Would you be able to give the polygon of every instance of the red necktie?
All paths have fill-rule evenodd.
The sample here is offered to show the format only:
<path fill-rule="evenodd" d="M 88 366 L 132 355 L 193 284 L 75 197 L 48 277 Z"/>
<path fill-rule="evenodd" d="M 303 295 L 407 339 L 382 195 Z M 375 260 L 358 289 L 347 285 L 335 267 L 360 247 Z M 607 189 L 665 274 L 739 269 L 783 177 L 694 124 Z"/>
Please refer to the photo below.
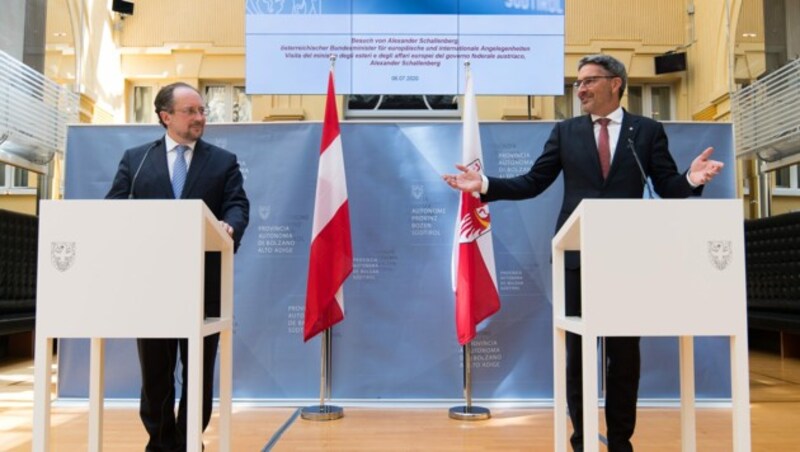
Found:
<path fill-rule="evenodd" d="M 598 151 L 602 174 L 604 179 L 606 179 L 609 171 L 611 157 L 610 156 L 610 144 L 608 126 L 611 120 L 607 118 L 600 118 L 595 121 L 601 126 L 598 141 Z"/>

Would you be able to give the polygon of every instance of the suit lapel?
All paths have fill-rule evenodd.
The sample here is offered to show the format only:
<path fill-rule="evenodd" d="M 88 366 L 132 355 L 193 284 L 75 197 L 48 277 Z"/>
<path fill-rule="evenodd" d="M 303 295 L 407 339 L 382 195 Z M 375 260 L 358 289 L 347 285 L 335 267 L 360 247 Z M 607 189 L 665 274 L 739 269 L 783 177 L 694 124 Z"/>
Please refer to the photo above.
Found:
<path fill-rule="evenodd" d="M 636 130 L 638 126 L 638 118 L 630 114 L 623 109 L 623 118 L 614 154 L 609 171 L 608 179 L 611 179 L 612 175 L 616 172 L 618 167 L 623 164 L 621 162 L 625 160 L 622 156 L 629 152 L 628 145 L 628 141 L 634 139 L 636 134 Z"/>
<path fill-rule="evenodd" d="M 208 145 L 202 140 L 198 140 L 193 151 L 192 159 L 183 191 L 184 195 L 184 198 L 188 198 L 187 194 L 191 193 L 192 189 L 203 170 L 210 157 L 210 150 Z"/>
<path fill-rule="evenodd" d="M 630 114 L 623 110 L 624 114 L 619 136 L 617 146 L 614 152 L 624 152 L 624 150 L 628 145 L 628 139 L 634 139 L 636 134 L 636 130 L 639 124 L 638 118 Z"/>
<path fill-rule="evenodd" d="M 149 163 L 150 169 L 149 173 L 152 174 L 155 179 L 154 183 L 158 188 L 158 190 L 164 193 L 164 197 L 169 197 L 172 193 L 172 189 L 167 160 L 167 152 L 165 139 L 163 137 L 160 142 L 153 150 L 154 155 L 153 155 Z"/>

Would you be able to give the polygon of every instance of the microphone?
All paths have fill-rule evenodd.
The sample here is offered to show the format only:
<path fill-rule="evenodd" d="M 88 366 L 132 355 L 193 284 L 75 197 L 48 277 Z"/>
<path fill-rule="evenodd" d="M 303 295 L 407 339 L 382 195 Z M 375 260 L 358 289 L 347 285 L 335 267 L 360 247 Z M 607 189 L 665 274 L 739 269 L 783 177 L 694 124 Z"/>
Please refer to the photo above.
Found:
<path fill-rule="evenodd" d="M 160 141 L 156 141 L 149 146 L 146 151 L 135 172 L 131 182 L 129 194 L 128 199 L 134 199 L 134 189 L 135 183 L 142 168 L 144 163 L 148 156 L 150 152 L 155 146 L 159 144 Z"/>
<path fill-rule="evenodd" d="M 635 160 L 640 173 L 640 176 L 643 184 L 646 188 L 648 193 L 648 198 L 653 200 L 653 191 L 648 181 L 647 176 L 644 170 L 640 160 L 636 152 L 633 141 L 630 137 L 627 139 L 628 147 L 632 153 Z"/>

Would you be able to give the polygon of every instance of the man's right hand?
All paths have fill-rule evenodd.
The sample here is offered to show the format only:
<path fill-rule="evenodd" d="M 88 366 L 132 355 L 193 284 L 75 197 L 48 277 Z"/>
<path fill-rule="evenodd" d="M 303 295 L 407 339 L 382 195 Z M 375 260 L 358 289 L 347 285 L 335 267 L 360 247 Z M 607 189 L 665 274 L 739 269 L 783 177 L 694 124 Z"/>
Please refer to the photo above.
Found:
<path fill-rule="evenodd" d="M 456 164 L 455 167 L 462 172 L 454 175 L 450 174 L 446 174 L 442 176 L 443 180 L 451 187 L 465 192 L 480 192 L 482 185 L 482 175 L 476 171 L 470 169 L 464 165 Z"/>

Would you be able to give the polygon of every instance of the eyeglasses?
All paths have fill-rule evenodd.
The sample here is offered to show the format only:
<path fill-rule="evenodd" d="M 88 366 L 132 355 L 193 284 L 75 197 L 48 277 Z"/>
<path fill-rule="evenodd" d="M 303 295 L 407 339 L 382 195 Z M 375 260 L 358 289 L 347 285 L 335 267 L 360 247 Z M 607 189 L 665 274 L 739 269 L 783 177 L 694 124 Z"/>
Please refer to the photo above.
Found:
<path fill-rule="evenodd" d="M 573 84 L 574 89 L 579 89 L 582 85 L 588 88 L 592 86 L 601 79 L 610 79 L 618 77 L 611 75 L 609 76 L 594 76 L 588 77 L 582 80 L 576 80 Z"/>
<path fill-rule="evenodd" d="M 187 116 L 194 116 L 196 115 L 207 116 L 208 112 L 204 107 L 187 107 L 189 108 L 177 109 L 173 111 L 176 112 L 181 113 Z"/>

